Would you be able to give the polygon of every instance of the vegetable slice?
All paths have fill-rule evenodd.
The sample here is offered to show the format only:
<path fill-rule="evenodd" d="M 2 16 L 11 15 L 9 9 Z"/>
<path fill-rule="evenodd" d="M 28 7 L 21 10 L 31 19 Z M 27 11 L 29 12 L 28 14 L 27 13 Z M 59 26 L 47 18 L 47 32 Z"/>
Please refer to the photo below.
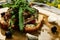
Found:
<path fill-rule="evenodd" d="M 23 20 L 23 9 L 21 7 L 19 10 L 19 29 L 22 31 L 24 27 Z"/>

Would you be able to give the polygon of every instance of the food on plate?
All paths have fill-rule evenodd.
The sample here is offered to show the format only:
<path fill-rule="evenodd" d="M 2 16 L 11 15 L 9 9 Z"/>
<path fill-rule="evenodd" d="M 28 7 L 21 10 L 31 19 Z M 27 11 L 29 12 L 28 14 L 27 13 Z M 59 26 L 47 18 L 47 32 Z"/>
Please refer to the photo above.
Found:
<path fill-rule="evenodd" d="M 43 15 L 42 14 L 36 13 L 35 14 L 30 14 L 30 13 L 25 11 L 25 12 L 23 12 L 23 17 L 24 17 L 24 29 L 25 31 L 32 31 L 32 30 L 34 31 L 36 30 L 39 29 L 40 26 L 43 19 Z M 12 15 L 10 13 L 11 10 L 8 9 L 7 12 L 5 12 L 1 14 L 1 17 L 2 18 L 0 23 L 1 23 L 2 28 L 7 29 L 9 28 L 9 26 L 11 26 L 11 28 L 13 28 L 13 29 L 17 29 L 19 26 L 18 26 L 18 18 L 14 18 L 15 16 L 13 16 L 11 21 L 11 17 Z M 11 24 L 10 22 L 12 22 Z M 16 27 L 18 27 L 16 28 Z M 13 20 L 13 21 L 12 21 Z M 17 23 L 16 23 L 17 22 Z"/>
<path fill-rule="evenodd" d="M 6 38 L 12 38 L 12 33 L 10 31 L 7 31 L 5 32 Z"/>
<path fill-rule="evenodd" d="M 25 26 L 25 29 L 28 33 L 29 32 L 35 31 L 39 29 L 40 27 L 41 29 L 41 23 L 43 19 L 43 15 L 41 13 L 40 15 L 39 13 L 38 18 L 36 21 L 37 25 L 31 25 L 31 26 L 32 27 L 28 27 L 30 26 L 29 24 L 26 28 Z"/>
<path fill-rule="evenodd" d="M 53 34 L 57 33 L 57 27 L 55 26 L 51 28 L 52 33 L 55 33 Z"/>
<path fill-rule="evenodd" d="M 4 6 L 8 6 L 10 8 L 6 11 L 8 12 L 3 12 L 1 15 L 3 19 L 2 19 L 0 23 L 3 25 L 1 26 L 5 28 L 9 28 L 10 27 L 14 29 L 18 29 L 17 28 L 21 31 L 29 31 L 27 32 L 32 31 L 34 31 L 40 29 L 38 28 L 42 26 L 39 25 L 44 24 L 45 24 L 51 28 L 53 25 L 52 23 L 54 22 L 58 24 L 59 26 L 59 19 L 60 21 L 59 17 L 58 19 L 59 15 L 55 14 L 52 12 L 45 10 L 38 6 L 34 5 L 34 6 L 27 3 L 29 2 L 23 1 L 22 3 L 22 0 L 20 1 L 21 0 L 16 0 L 12 5 L 10 4 L 2 5 Z M 33 3 L 32 2 L 32 4 L 33 4 Z M 12 6 L 9 6 L 10 5 Z M 47 17 L 44 17 L 45 16 Z M 53 21 L 53 19 L 54 19 L 54 20 Z M 3 20 L 3 21 L 2 22 L 2 20 Z M 57 22 L 57 20 L 58 20 L 58 21 Z M 5 26 L 6 26 L 7 27 L 5 27 Z"/>

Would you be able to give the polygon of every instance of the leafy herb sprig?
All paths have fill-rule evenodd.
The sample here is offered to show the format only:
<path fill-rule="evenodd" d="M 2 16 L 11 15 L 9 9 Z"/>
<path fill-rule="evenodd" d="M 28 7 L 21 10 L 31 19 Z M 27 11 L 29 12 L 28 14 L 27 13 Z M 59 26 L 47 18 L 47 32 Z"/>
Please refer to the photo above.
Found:
<path fill-rule="evenodd" d="M 33 14 L 37 11 L 35 9 L 31 8 L 28 2 L 25 1 L 27 0 L 12 0 L 12 4 L 7 4 L 3 5 L 3 7 L 7 7 L 6 6 L 10 8 L 12 8 L 11 15 L 13 16 L 11 17 L 11 21 L 14 21 L 12 19 L 17 18 L 18 18 L 19 22 L 18 25 L 19 23 L 19 28 L 20 30 L 24 30 L 24 20 L 23 13 L 26 9 L 27 10 L 32 14 Z M 10 23 L 12 24 L 12 22 Z M 12 26 L 13 25 L 11 25 L 11 26 Z"/>

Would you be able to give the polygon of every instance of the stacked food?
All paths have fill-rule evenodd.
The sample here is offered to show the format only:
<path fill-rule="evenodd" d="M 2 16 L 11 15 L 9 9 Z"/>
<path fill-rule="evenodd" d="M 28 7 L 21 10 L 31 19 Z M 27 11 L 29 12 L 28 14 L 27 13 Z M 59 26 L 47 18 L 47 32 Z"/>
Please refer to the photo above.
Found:
<path fill-rule="evenodd" d="M 17 1 L 12 1 L 12 4 L 6 4 L 2 6 L 4 7 L 8 7 L 10 8 L 6 11 L 8 12 L 5 12 L 1 13 L 1 19 L 2 17 L 0 24 L 1 22 L 1 26 L 5 29 L 19 29 L 21 31 L 25 31 L 30 32 L 38 30 L 41 26 L 43 24 L 45 24 L 51 28 L 54 24 L 55 25 L 60 26 L 60 22 L 59 24 L 60 20 L 59 15 L 57 15 L 51 12 L 45 10 L 41 8 L 42 6 L 41 4 L 41 7 L 35 6 L 34 6 L 31 4 L 30 4 L 24 0 L 22 1 L 23 0 L 19 1 L 21 0 L 15 0 Z M 13 4 L 13 2 L 14 2 L 14 3 Z M 37 12 L 37 10 L 38 10 L 38 11 Z M 53 15 L 53 16 L 52 17 L 52 15 Z"/>

